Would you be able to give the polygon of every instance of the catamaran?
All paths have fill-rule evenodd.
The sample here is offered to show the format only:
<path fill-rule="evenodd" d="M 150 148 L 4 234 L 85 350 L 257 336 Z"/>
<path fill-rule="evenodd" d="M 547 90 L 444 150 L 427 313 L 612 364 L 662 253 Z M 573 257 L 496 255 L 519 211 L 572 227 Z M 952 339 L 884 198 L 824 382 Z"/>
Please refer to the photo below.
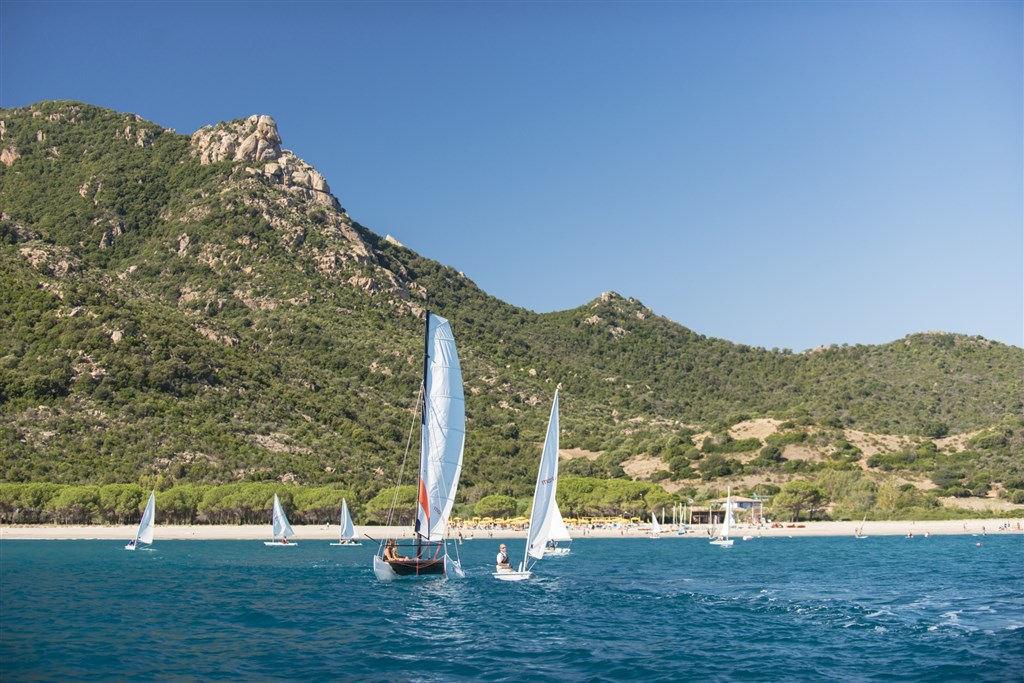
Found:
<path fill-rule="evenodd" d="M 153 542 L 155 522 L 155 491 L 153 491 L 149 498 L 140 522 L 135 538 L 128 543 L 125 547 L 126 550 L 133 551 L 137 549 L 140 543 L 150 547 Z"/>
<path fill-rule="evenodd" d="M 732 517 L 731 488 L 727 490 L 727 496 L 725 504 L 723 523 L 718 535 L 714 540 L 710 541 L 711 544 L 727 548 L 733 546 L 734 540 L 730 538 L 730 532 Z"/>
<path fill-rule="evenodd" d="M 559 433 L 558 391 L 556 390 L 553 402 L 536 482 L 528 534 L 524 556 L 518 570 L 508 567 L 496 567 L 493 577 L 505 581 L 521 581 L 531 578 L 531 567 L 545 555 L 545 551 L 556 516 L 560 517 L 555 499 L 557 484 Z"/>
<path fill-rule="evenodd" d="M 339 542 L 329 544 L 333 546 L 361 546 L 362 544 L 354 538 L 357 534 L 347 505 L 347 501 L 343 499 L 341 511 L 339 538 Z"/>
<path fill-rule="evenodd" d="M 272 530 L 273 540 L 264 542 L 266 546 L 296 546 L 299 544 L 287 541 L 289 537 L 294 536 L 294 532 L 281 505 L 278 495 L 274 495 L 272 518 Z"/>
<path fill-rule="evenodd" d="M 414 534 L 416 544 L 408 549 L 413 555 L 406 557 L 399 554 L 393 542 L 381 543 L 373 562 L 374 574 L 382 581 L 391 580 L 400 576 L 443 576 L 461 578 L 465 576 L 458 557 L 457 544 L 454 557 L 449 554 L 446 538 L 449 517 L 453 507 L 462 465 L 465 434 L 465 410 L 461 369 L 449 320 L 428 311 L 426 315 L 423 381 L 420 392 L 420 455 L 418 492 Z"/>

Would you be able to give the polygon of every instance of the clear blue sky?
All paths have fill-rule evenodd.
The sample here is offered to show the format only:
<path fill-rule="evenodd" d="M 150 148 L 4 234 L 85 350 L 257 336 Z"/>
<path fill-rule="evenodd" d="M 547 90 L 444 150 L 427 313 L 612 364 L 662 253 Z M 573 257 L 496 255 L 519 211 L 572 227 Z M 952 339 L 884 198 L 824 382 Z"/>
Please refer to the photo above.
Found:
<path fill-rule="evenodd" d="M 824 344 L 877 344 L 929 329 L 965 333 L 1024 347 L 1024 2 L 70 2 L 1 0 L 0 10 L 0 105 L 11 108 L 49 99 L 73 99 L 136 114 L 185 134 L 209 124 L 259 113 L 275 117 L 286 147 L 319 169 L 353 219 L 465 274 L 495 297 L 538 312 L 571 309 L 613 289 L 700 333 L 750 345 L 802 350 Z"/>

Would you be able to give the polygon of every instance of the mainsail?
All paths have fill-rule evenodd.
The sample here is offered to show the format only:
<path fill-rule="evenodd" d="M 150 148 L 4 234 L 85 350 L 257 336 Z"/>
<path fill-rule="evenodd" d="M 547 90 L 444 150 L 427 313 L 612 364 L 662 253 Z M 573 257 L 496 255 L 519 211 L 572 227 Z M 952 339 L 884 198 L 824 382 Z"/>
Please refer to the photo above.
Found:
<path fill-rule="evenodd" d="M 150 496 L 140 522 L 134 543 L 130 547 L 135 548 L 139 543 L 152 544 L 154 538 L 155 520 L 155 491 L 152 491 Z"/>
<path fill-rule="evenodd" d="M 554 503 L 553 518 L 550 527 L 548 537 L 548 541 L 571 541 L 572 538 L 556 503 Z"/>
<path fill-rule="evenodd" d="M 559 440 L 559 407 L 558 391 L 556 390 L 553 402 L 536 482 L 527 545 L 527 555 L 539 559 L 543 557 L 546 544 L 550 538 L 556 519 L 561 523 L 561 516 L 558 510 L 555 496 L 557 484 Z M 523 570 L 527 561 L 524 557 Z M 564 531 L 564 523 L 560 524 Z"/>
<path fill-rule="evenodd" d="M 356 534 L 355 528 L 347 506 L 347 500 L 343 499 L 340 523 L 340 540 L 351 540 L 355 538 Z"/>
<path fill-rule="evenodd" d="M 277 493 L 274 497 L 272 518 L 273 538 L 287 538 L 295 534 L 285 514 L 280 502 Z"/>
<path fill-rule="evenodd" d="M 426 542 L 439 542 L 444 540 L 461 472 L 465 434 L 465 409 L 461 370 L 453 336 L 448 319 L 428 313 L 424 374 L 424 405 L 422 413 L 420 464 L 420 481 L 415 532 Z"/>

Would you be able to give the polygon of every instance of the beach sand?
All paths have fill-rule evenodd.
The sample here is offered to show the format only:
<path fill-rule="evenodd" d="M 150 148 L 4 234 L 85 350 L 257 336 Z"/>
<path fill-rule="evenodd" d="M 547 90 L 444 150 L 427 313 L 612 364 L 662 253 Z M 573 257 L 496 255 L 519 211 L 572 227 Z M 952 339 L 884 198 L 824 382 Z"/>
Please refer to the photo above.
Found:
<path fill-rule="evenodd" d="M 1024 519 L 993 518 L 985 519 L 927 521 L 866 521 L 863 532 L 867 536 L 905 536 L 911 532 L 916 538 L 928 535 L 998 535 L 1013 534 L 1024 535 Z M 138 526 L 9 525 L 0 527 L 0 540 L 29 539 L 68 540 L 103 539 L 132 539 Z M 157 525 L 156 538 L 164 540 L 270 540 L 270 525 Z M 734 528 L 732 536 L 738 540 L 744 537 L 854 536 L 861 521 L 817 522 L 775 528 L 740 525 Z M 647 537 L 647 529 L 627 528 L 569 529 L 574 538 L 616 538 Z M 337 540 L 338 525 L 293 525 L 295 532 L 294 541 L 313 540 Z M 411 527 L 356 526 L 357 532 L 362 539 L 412 538 Z M 525 538 L 526 532 L 507 529 L 461 529 L 463 539 L 492 539 Z M 662 536 L 669 538 L 708 538 L 707 525 L 694 525 L 683 535 L 677 535 L 674 527 L 666 524 Z M 1008 522 L 1009 529 L 999 529 Z M 458 530 L 452 530 L 452 536 L 458 535 Z"/>

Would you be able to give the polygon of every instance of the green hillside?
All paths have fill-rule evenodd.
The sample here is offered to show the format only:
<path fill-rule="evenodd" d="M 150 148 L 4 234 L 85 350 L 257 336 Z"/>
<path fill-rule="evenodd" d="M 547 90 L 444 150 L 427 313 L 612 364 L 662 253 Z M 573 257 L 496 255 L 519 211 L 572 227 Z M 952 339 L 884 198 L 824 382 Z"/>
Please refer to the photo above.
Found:
<path fill-rule="evenodd" d="M 137 117 L 73 102 L 48 102 L 0 113 L 0 483 L 196 485 L 265 481 L 343 487 L 365 503 L 391 484 L 405 453 L 419 380 L 422 315 L 427 306 L 452 320 L 463 363 L 468 419 L 465 467 L 459 495 L 468 506 L 489 495 L 529 496 L 553 389 L 562 384 L 563 448 L 590 454 L 564 464 L 569 474 L 606 479 L 626 477 L 621 465 L 638 454 L 662 460 L 658 482 L 691 488 L 729 476 L 808 476 L 826 466 L 921 478 L 942 469 L 948 492 L 968 490 L 979 477 L 1011 494 L 1024 479 L 1024 350 L 970 336 L 928 333 L 878 346 L 839 346 L 801 354 L 753 348 L 703 336 L 653 313 L 635 300 L 609 293 L 573 310 L 539 315 L 492 298 L 461 274 L 377 235 L 348 217 L 317 172 L 281 146 L 273 120 L 251 116 L 183 136 Z M 729 457 L 728 428 L 753 416 L 787 421 L 780 434 L 806 432 L 822 454 L 803 471 L 765 439 L 739 447 L 751 457 Z M 871 465 L 848 444 L 847 430 L 911 437 L 909 448 L 932 452 L 928 457 L 896 450 Z M 976 432 L 971 443 L 939 448 L 937 439 Z M 705 431 L 714 437 L 695 443 L 692 437 Z"/>

